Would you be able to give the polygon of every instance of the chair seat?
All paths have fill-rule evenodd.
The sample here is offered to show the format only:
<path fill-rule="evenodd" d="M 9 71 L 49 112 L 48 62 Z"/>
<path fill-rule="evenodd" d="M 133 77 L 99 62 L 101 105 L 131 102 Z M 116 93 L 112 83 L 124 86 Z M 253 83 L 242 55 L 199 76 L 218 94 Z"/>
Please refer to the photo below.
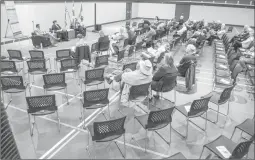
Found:
<path fill-rule="evenodd" d="M 49 85 L 44 85 L 43 88 L 49 90 L 59 90 L 63 89 L 67 87 L 67 84 L 65 83 L 61 84 L 57 84 Z"/>
<path fill-rule="evenodd" d="M 17 89 L 18 88 L 13 88 L 5 90 L 3 89 L 4 92 L 9 93 L 17 93 L 26 91 L 25 85 L 24 87 Z"/>
<path fill-rule="evenodd" d="M 140 102 L 144 101 L 147 97 L 148 96 L 146 96 L 138 96 L 140 97 L 136 97 L 136 99 L 130 99 L 130 101 L 135 102 L 133 103 Z"/>
<path fill-rule="evenodd" d="M 186 159 L 186 157 L 180 152 L 177 153 L 167 158 L 163 158 L 166 159 Z"/>
<path fill-rule="evenodd" d="M 226 158 L 220 153 L 216 147 L 221 146 L 225 146 L 226 150 L 227 149 L 231 154 L 235 148 L 237 144 L 232 141 L 226 137 L 222 135 L 218 137 L 218 138 L 211 142 L 205 145 L 206 149 L 207 148 L 222 159 L 229 159 L 227 158 Z"/>
<path fill-rule="evenodd" d="M 107 104 L 95 104 L 91 106 L 88 107 L 85 103 L 83 106 L 83 107 L 87 109 L 96 109 L 105 107 Z"/>
<path fill-rule="evenodd" d="M 250 135 L 251 136 L 255 135 L 254 134 L 254 120 L 252 119 L 246 119 L 244 122 L 236 126 L 236 128 L 238 128 L 243 131 Z"/>
<path fill-rule="evenodd" d="M 184 104 L 176 107 L 177 110 L 187 117 L 188 115 L 188 113 L 185 107 L 186 106 L 191 106 L 192 102 L 190 102 L 185 104 Z"/>
<path fill-rule="evenodd" d="M 224 47 L 220 47 L 216 46 L 216 50 L 220 51 L 224 51 L 226 49 Z"/>
<path fill-rule="evenodd" d="M 88 86 L 97 85 L 104 83 L 104 80 L 100 80 L 90 81 L 86 81 L 85 79 L 84 84 Z"/>
<path fill-rule="evenodd" d="M 221 93 L 220 93 L 213 91 L 208 94 L 204 96 L 203 97 L 203 98 L 210 97 L 211 95 L 210 102 L 211 102 L 217 105 L 219 105 L 219 103 L 218 103 L 220 99 Z"/>
<path fill-rule="evenodd" d="M 114 140 L 122 136 L 122 134 L 114 134 L 105 138 L 101 139 L 97 139 L 97 138 L 94 133 L 94 126 L 92 125 L 90 125 L 87 127 L 92 137 L 92 141 L 101 142 L 106 142 Z"/>
<path fill-rule="evenodd" d="M 28 70 L 28 73 L 36 75 L 37 74 L 46 74 L 47 73 L 47 69 L 34 69 L 32 70 Z"/>
<path fill-rule="evenodd" d="M 134 118 L 138 120 L 137 121 L 141 124 L 144 129 L 146 129 L 146 127 L 148 120 L 149 115 L 148 114 L 144 114 L 146 115 L 137 116 Z"/>
<path fill-rule="evenodd" d="M 15 70 L 10 71 L 12 70 L 8 71 L 2 71 L 1 74 L 7 75 L 11 75 L 19 73 L 22 69 L 23 68 L 19 68 Z"/>
<path fill-rule="evenodd" d="M 56 107 L 58 106 L 53 106 L 55 107 L 51 107 L 50 109 L 41 110 L 35 111 L 37 110 L 28 109 L 28 113 L 29 113 L 35 116 L 39 116 L 52 114 L 56 112 L 58 108 Z"/>
<path fill-rule="evenodd" d="M 79 68 L 80 67 L 76 67 L 74 68 L 65 69 L 61 68 L 60 71 L 63 72 L 68 73 L 77 72 Z"/>
<path fill-rule="evenodd" d="M 232 80 L 230 79 L 224 78 L 216 77 L 215 82 L 216 85 L 219 85 L 223 87 L 231 87 L 232 85 Z"/>
<path fill-rule="evenodd" d="M 231 75 L 229 71 L 222 70 L 218 69 L 217 68 L 215 72 L 216 76 L 217 76 L 225 78 L 230 78 Z"/>
<path fill-rule="evenodd" d="M 221 63 L 227 65 L 228 63 L 228 61 L 224 59 L 216 58 L 216 63 Z"/>
<path fill-rule="evenodd" d="M 222 59 L 226 59 L 227 57 L 223 55 L 216 55 L 216 57 Z"/>
<path fill-rule="evenodd" d="M 223 70 L 228 70 L 228 66 L 220 63 L 216 63 L 215 66 L 216 69 Z"/>
<path fill-rule="evenodd" d="M 215 54 L 217 55 L 221 55 L 225 56 L 227 54 L 223 51 L 216 51 Z"/>

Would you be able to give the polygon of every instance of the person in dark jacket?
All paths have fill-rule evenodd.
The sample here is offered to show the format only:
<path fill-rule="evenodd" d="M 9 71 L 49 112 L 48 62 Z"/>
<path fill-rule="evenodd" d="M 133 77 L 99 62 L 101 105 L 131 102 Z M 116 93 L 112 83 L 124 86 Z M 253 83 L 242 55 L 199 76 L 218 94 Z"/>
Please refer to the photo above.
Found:
<path fill-rule="evenodd" d="M 164 58 L 165 64 L 164 64 L 157 70 L 152 79 L 152 83 L 151 86 L 152 90 L 158 90 L 157 87 L 159 87 L 160 84 L 159 83 L 160 81 L 165 75 L 176 76 L 178 75 L 178 71 L 174 64 L 174 62 L 173 58 L 169 52 L 168 54 L 166 54 Z M 154 95 L 155 98 L 159 98 L 159 94 L 158 91 L 156 95 Z"/>
<path fill-rule="evenodd" d="M 107 37 L 101 29 L 99 32 L 99 36 L 100 36 L 98 40 L 98 43 L 106 42 L 110 41 L 108 35 Z"/>
<path fill-rule="evenodd" d="M 52 28 L 52 32 L 53 31 L 57 33 L 57 37 L 64 41 L 68 41 L 68 33 L 65 29 L 64 31 L 57 22 L 55 19 L 53 22 Z"/>
<path fill-rule="evenodd" d="M 190 44 L 189 44 L 186 49 L 186 53 L 181 60 L 178 66 L 177 67 L 179 74 L 183 77 L 185 77 L 186 72 L 190 66 L 191 61 L 193 61 L 195 63 L 197 62 L 196 57 L 194 55 L 196 52 L 196 47 L 194 45 Z"/>

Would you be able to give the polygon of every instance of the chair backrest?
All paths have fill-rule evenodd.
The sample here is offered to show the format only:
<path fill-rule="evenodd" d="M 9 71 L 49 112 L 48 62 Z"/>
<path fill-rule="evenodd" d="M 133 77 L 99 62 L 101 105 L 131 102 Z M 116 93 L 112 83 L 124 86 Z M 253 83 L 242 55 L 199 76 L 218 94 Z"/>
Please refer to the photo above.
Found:
<path fill-rule="evenodd" d="M 231 95 L 231 93 L 233 89 L 235 86 L 234 84 L 232 87 L 226 88 L 224 89 L 220 96 L 219 103 L 219 104 L 223 104 L 227 102 L 229 99 Z"/>
<path fill-rule="evenodd" d="M 83 106 L 84 108 L 88 108 L 93 105 L 98 104 L 108 104 L 109 102 L 108 96 L 109 92 L 109 88 L 104 89 L 92 90 L 83 92 L 84 105 Z"/>
<path fill-rule="evenodd" d="M 14 59 L 19 60 L 23 60 L 22 54 L 20 50 L 7 50 L 8 54 L 9 54 L 9 58 L 10 60 Z"/>
<path fill-rule="evenodd" d="M 130 44 L 135 45 L 137 37 L 137 35 L 135 35 L 132 40 L 132 43 Z"/>
<path fill-rule="evenodd" d="M 94 130 L 94 137 L 92 137 L 92 140 L 97 141 L 104 139 L 108 137 L 115 136 L 120 136 L 124 134 L 125 133 L 125 129 L 124 127 L 126 116 L 121 118 L 112 120 L 100 122 L 94 122 L 93 126 Z"/>
<path fill-rule="evenodd" d="M 159 83 L 160 87 L 160 91 L 163 92 L 168 92 L 172 90 L 176 87 L 177 83 L 176 78 L 177 80 L 178 73 L 175 74 L 177 75 L 168 74 L 164 75 L 160 80 Z"/>
<path fill-rule="evenodd" d="M 84 45 L 80 46 L 77 46 L 76 49 L 74 58 L 77 58 L 77 63 L 80 64 L 81 60 L 84 59 L 89 61 L 90 63 L 91 61 L 90 49 L 89 45 Z"/>
<path fill-rule="evenodd" d="M 52 74 L 49 74 L 43 75 L 43 79 L 44 81 L 45 87 L 51 87 L 63 84 L 65 84 L 65 73 L 56 73 Z"/>
<path fill-rule="evenodd" d="M 69 49 L 62 49 L 60 50 L 56 50 L 56 59 L 58 60 L 66 58 L 70 58 L 71 56 L 71 50 Z"/>
<path fill-rule="evenodd" d="M 129 39 L 125 39 L 124 41 L 124 45 L 123 48 L 124 48 L 128 45 L 129 41 Z"/>
<path fill-rule="evenodd" d="M 162 109 L 164 110 L 151 111 L 149 114 L 149 116 L 147 122 L 146 129 L 153 129 L 155 130 L 160 129 L 166 126 L 170 123 L 172 122 L 172 115 L 174 109 L 175 109 L 173 106 L 172 108 Z"/>
<path fill-rule="evenodd" d="M 97 56 L 95 62 L 95 68 L 105 65 L 108 65 L 108 61 L 109 55 L 104 55 L 100 56 Z"/>
<path fill-rule="evenodd" d="M 135 71 L 137 66 L 137 62 L 132 62 L 134 63 L 130 63 L 123 65 L 122 71 L 123 69 L 123 71 L 128 68 L 129 68 L 133 71 Z"/>
<path fill-rule="evenodd" d="M 110 45 L 110 41 L 103 41 L 105 42 L 100 42 L 99 45 L 99 50 L 102 51 L 107 51 L 109 49 Z"/>
<path fill-rule="evenodd" d="M 117 62 L 118 62 L 124 59 L 125 51 L 127 50 L 122 49 L 124 50 L 119 51 L 117 54 Z"/>
<path fill-rule="evenodd" d="M 33 60 L 27 61 L 28 71 L 29 72 L 31 72 L 41 70 L 46 70 L 46 64 L 45 60 L 41 60 L 39 59 L 37 60 Z"/>
<path fill-rule="evenodd" d="M 22 76 L 2 76 L 1 79 L 1 85 L 3 92 L 4 90 L 13 89 L 25 89 L 25 86 L 24 85 Z"/>
<path fill-rule="evenodd" d="M 129 48 L 128 53 L 128 57 L 131 57 L 133 55 L 134 51 L 134 45 L 131 45 Z"/>
<path fill-rule="evenodd" d="M 17 72 L 17 70 L 16 65 L 14 61 L 2 60 L 0 61 L 1 71 L 1 72 L 5 72 L 8 71 L 13 72 Z"/>
<path fill-rule="evenodd" d="M 148 96 L 149 92 L 149 88 L 151 84 L 152 83 L 145 83 L 147 84 L 135 85 L 130 87 L 129 98 L 129 100 L 133 100 L 139 97 L 144 96 Z"/>
<path fill-rule="evenodd" d="M 185 75 L 185 82 L 186 88 L 191 89 L 192 85 L 195 84 L 196 68 L 196 63 L 193 61 L 188 62 L 186 63 L 190 66 L 189 67 L 186 72 Z"/>
<path fill-rule="evenodd" d="M 91 53 L 95 53 L 93 52 L 99 51 L 99 43 L 97 41 L 95 44 L 94 42 L 91 46 Z"/>
<path fill-rule="evenodd" d="M 188 117 L 196 117 L 201 115 L 208 110 L 208 104 L 211 97 L 206 97 L 208 98 L 203 98 L 196 100 L 193 101 L 191 105 L 190 109 L 188 113 Z"/>
<path fill-rule="evenodd" d="M 249 141 L 242 142 L 237 145 L 233 151 L 231 157 L 228 159 L 241 159 L 247 154 L 248 154 L 251 143 L 252 145 L 253 140 L 247 140 Z"/>
<path fill-rule="evenodd" d="M 133 22 L 132 25 L 132 27 L 136 27 L 137 26 L 137 22 Z"/>
<path fill-rule="evenodd" d="M 32 60 L 35 59 L 45 59 L 44 56 L 44 52 L 40 50 L 29 50 L 29 53 Z"/>
<path fill-rule="evenodd" d="M 75 58 L 69 58 L 65 59 L 62 59 L 60 62 L 61 66 L 60 71 L 65 71 L 69 69 L 76 69 L 77 71 L 78 67 L 78 64 L 79 66 L 77 59 Z"/>
<path fill-rule="evenodd" d="M 28 108 L 27 112 L 29 113 L 33 113 L 44 110 L 56 111 L 57 109 L 55 97 L 55 95 L 45 95 L 41 96 L 38 96 L 26 97 L 26 101 L 28 106 Z"/>
<path fill-rule="evenodd" d="M 85 79 L 87 82 L 91 82 L 96 80 L 100 81 L 104 81 L 104 68 L 96 68 L 98 69 L 86 70 L 85 73 Z"/>

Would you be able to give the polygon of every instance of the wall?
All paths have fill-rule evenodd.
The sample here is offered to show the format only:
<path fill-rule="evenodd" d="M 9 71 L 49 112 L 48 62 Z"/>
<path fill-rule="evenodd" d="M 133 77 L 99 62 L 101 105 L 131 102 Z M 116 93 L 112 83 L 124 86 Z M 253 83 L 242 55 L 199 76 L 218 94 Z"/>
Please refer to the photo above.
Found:
<path fill-rule="evenodd" d="M 191 5 L 190 12 L 190 18 L 192 19 L 199 20 L 204 19 L 209 22 L 220 20 L 222 22 L 226 24 L 239 25 L 243 25 L 248 24 L 246 25 L 254 26 L 254 9 L 238 8 L 223 7 L 205 6 L 197 6 Z"/>
<path fill-rule="evenodd" d="M 138 15 L 137 17 L 151 18 L 155 18 L 155 16 L 157 16 L 161 19 L 169 19 L 174 18 L 175 14 L 175 4 L 165 4 L 147 3 L 139 3 L 138 6 Z"/>
<path fill-rule="evenodd" d="M 134 18 L 138 17 L 138 11 L 139 3 L 132 3 L 132 18 Z"/>
<path fill-rule="evenodd" d="M 30 35 L 33 29 L 32 20 L 35 24 L 40 23 L 42 30 L 48 31 L 52 24 L 52 20 L 57 20 L 62 27 L 64 24 L 65 2 L 55 2 L 53 3 L 20 3 L 16 4 L 16 9 L 20 24 L 20 27 L 24 35 Z M 121 20 L 125 20 L 125 16 L 126 4 L 124 3 L 97 3 L 97 23 L 102 23 Z M 94 25 L 94 3 L 82 3 L 83 9 L 83 14 L 85 21 L 85 25 Z M 4 36 L 7 24 L 7 17 L 5 8 L 4 4 L 1 4 L 1 33 L 2 37 Z M 75 3 L 75 15 L 78 15 L 80 11 L 80 7 L 81 3 Z M 65 3 L 70 14 L 70 17 L 72 17 L 72 2 L 68 3 Z M 69 26 L 69 18 L 67 18 L 68 24 Z"/>

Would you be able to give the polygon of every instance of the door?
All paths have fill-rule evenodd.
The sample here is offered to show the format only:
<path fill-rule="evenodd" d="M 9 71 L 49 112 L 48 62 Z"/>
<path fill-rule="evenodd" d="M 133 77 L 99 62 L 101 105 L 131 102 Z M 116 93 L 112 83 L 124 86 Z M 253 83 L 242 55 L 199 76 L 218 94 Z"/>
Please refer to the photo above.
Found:
<path fill-rule="evenodd" d="M 131 2 L 127 2 L 126 5 L 126 25 L 128 25 L 129 24 L 132 17 L 132 3 Z"/>
<path fill-rule="evenodd" d="M 175 17 L 177 20 L 181 17 L 179 16 L 184 16 L 184 19 L 185 21 L 189 19 L 190 9 L 190 5 L 182 4 L 176 4 L 175 15 Z"/>

